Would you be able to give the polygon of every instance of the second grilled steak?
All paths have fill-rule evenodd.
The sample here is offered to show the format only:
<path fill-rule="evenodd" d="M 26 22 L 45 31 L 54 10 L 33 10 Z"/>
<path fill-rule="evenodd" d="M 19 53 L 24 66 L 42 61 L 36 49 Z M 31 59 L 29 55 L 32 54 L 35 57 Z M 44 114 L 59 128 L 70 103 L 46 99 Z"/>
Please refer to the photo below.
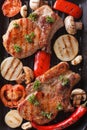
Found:
<path fill-rule="evenodd" d="M 36 79 L 34 83 L 29 84 L 27 87 L 27 92 L 28 96 L 27 97 L 24 101 L 19 104 L 18 110 L 20 114 L 24 119 L 29 120 L 41 125 L 49 122 L 54 119 L 60 110 L 60 108 L 65 111 L 70 111 L 72 108 L 70 104 L 70 95 L 71 91 L 75 84 L 79 82 L 80 78 L 79 74 L 77 74 L 69 70 L 69 67 L 67 63 L 65 62 L 63 62 L 55 66 L 49 70 L 44 74 Z"/>
<path fill-rule="evenodd" d="M 21 18 L 17 20 L 13 20 L 9 25 L 8 29 L 6 33 L 3 37 L 3 44 L 8 53 L 15 57 L 20 58 L 24 58 L 29 56 L 36 52 L 37 50 L 49 45 L 51 39 L 54 34 L 57 30 L 63 26 L 63 20 L 55 13 L 52 10 L 49 6 L 46 5 L 41 7 L 31 14 L 29 18 Z"/>

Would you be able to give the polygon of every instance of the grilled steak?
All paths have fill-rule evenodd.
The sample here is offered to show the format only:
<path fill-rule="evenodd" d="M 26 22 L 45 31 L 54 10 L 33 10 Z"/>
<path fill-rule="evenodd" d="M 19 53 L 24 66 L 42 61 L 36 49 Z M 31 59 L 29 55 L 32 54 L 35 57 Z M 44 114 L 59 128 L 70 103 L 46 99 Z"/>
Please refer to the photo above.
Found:
<path fill-rule="evenodd" d="M 72 72 L 69 68 L 68 64 L 66 62 L 62 62 L 60 63 L 49 70 L 42 75 L 37 78 L 34 83 L 29 84 L 26 89 L 28 95 L 24 101 L 19 104 L 18 109 L 18 110 L 20 114 L 24 119 L 29 120 L 41 125 L 49 122 L 54 119 L 60 110 L 61 109 L 63 109 L 65 111 L 70 111 L 72 108 L 70 102 L 70 95 L 71 91 L 75 84 L 79 82 L 80 78 L 79 74 Z"/>
<path fill-rule="evenodd" d="M 45 5 L 44 5 L 31 14 L 30 14 L 29 18 L 22 18 L 15 20 L 11 21 L 11 23 L 10 23 L 6 33 L 3 37 L 3 44 L 8 53 L 15 57 L 20 58 L 24 58 L 29 56 L 36 52 L 39 48 L 40 49 L 44 47 L 47 47 L 50 43 L 50 41 L 56 31 L 63 26 L 63 20 L 55 13 L 52 10 L 49 6 Z"/>

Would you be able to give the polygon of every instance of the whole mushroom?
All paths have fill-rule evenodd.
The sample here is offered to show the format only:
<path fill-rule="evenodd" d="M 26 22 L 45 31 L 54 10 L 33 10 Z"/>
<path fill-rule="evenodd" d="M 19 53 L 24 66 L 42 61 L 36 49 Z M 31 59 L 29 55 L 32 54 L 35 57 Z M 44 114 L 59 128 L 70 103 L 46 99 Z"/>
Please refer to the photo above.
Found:
<path fill-rule="evenodd" d="M 67 16 L 64 21 L 66 30 L 68 33 L 73 35 L 77 33 L 77 30 L 82 30 L 82 22 L 76 22 L 74 21 L 74 17 L 72 16 Z"/>
<path fill-rule="evenodd" d="M 26 82 L 25 83 L 27 84 L 31 82 L 34 78 L 34 74 L 32 69 L 29 67 L 25 66 L 23 67 L 24 71 L 24 72 L 26 76 L 25 75 L 25 80 Z"/>
<path fill-rule="evenodd" d="M 82 89 L 78 88 L 76 89 L 74 89 L 71 93 L 71 100 L 73 100 L 73 106 L 78 107 L 81 103 L 81 102 L 86 100 L 87 98 L 86 92 Z"/>
<path fill-rule="evenodd" d="M 25 84 L 29 84 L 34 78 L 34 74 L 32 69 L 30 67 L 24 66 L 23 69 L 24 72 L 17 78 L 16 82 L 20 84 L 21 84 L 24 80 Z"/>

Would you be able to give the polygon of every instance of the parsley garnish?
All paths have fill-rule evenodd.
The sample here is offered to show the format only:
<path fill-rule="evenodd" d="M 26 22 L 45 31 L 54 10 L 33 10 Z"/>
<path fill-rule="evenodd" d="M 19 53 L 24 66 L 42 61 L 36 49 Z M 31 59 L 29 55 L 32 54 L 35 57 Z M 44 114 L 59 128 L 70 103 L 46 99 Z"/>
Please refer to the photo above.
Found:
<path fill-rule="evenodd" d="M 53 20 L 55 19 L 49 16 L 46 17 L 46 22 L 50 23 L 54 23 L 55 20 Z"/>
<path fill-rule="evenodd" d="M 42 111 L 41 114 L 43 116 L 49 119 L 51 119 L 52 113 Z"/>
<path fill-rule="evenodd" d="M 39 104 L 38 100 L 37 100 L 35 95 L 33 94 L 30 96 L 29 96 L 28 100 L 30 103 L 35 105 L 36 106 L 40 105 Z"/>
<path fill-rule="evenodd" d="M 22 49 L 18 44 L 17 46 L 15 43 L 14 48 L 17 53 L 22 51 Z"/>
<path fill-rule="evenodd" d="M 65 86 L 69 84 L 69 79 L 65 78 L 64 80 L 63 78 L 62 86 Z"/>
<path fill-rule="evenodd" d="M 62 86 L 65 86 L 69 84 L 69 79 L 65 77 L 62 75 L 61 76 L 60 74 L 59 79 L 62 83 L 61 82 Z"/>
<path fill-rule="evenodd" d="M 14 28 L 19 28 L 19 24 L 15 23 L 13 24 L 14 26 Z"/>
<path fill-rule="evenodd" d="M 59 81 L 60 79 L 62 81 L 64 78 L 63 74 L 62 76 L 61 74 L 59 77 Z"/>
<path fill-rule="evenodd" d="M 56 108 L 56 109 L 60 111 L 63 110 L 63 107 L 61 103 L 59 103 Z"/>
<path fill-rule="evenodd" d="M 32 21 L 36 21 L 37 20 L 37 16 L 39 16 L 35 13 L 30 13 L 29 17 Z"/>
<path fill-rule="evenodd" d="M 34 90 L 38 90 L 40 86 L 40 82 L 41 81 L 37 80 L 35 81 L 33 86 Z"/>
<path fill-rule="evenodd" d="M 32 33 L 25 35 L 25 39 L 30 43 L 34 42 L 33 41 L 33 39 L 35 36 L 34 32 L 30 32 Z"/>

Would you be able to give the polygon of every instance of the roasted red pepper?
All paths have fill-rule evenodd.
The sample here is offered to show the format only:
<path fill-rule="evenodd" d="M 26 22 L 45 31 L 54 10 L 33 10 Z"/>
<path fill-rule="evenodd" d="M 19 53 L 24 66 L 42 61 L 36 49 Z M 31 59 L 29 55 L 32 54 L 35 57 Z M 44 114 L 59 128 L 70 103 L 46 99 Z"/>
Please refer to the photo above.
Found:
<path fill-rule="evenodd" d="M 35 76 L 36 77 L 42 74 L 47 71 L 50 67 L 50 61 L 51 57 L 50 54 L 44 51 L 41 51 L 37 52 L 37 54 L 35 56 L 34 68 L 34 72 Z"/>
<path fill-rule="evenodd" d="M 0 94 L 1 99 L 3 103 L 6 107 L 12 108 L 16 108 L 21 101 L 23 101 L 26 95 L 26 93 L 25 89 L 22 85 L 18 84 L 14 85 L 9 84 L 5 84 L 1 89 Z"/>
<path fill-rule="evenodd" d="M 53 8 L 60 11 L 70 15 L 74 17 L 75 18 L 80 18 L 82 14 L 82 9 L 77 5 L 71 2 L 69 2 L 65 0 L 56 0 L 56 2 L 54 4 Z"/>
<path fill-rule="evenodd" d="M 5 0 L 2 6 L 2 10 L 4 15 L 8 17 L 12 17 L 19 13 L 21 8 L 22 4 L 21 0 Z"/>
<path fill-rule="evenodd" d="M 87 100 L 86 103 L 78 107 L 74 113 L 67 119 L 57 124 L 52 125 L 48 126 L 41 126 L 34 123 L 32 123 L 32 126 L 38 130 L 61 130 L 73 124 L 79 120 L 87 111 L 86 104 L 87 104 Z"/>

